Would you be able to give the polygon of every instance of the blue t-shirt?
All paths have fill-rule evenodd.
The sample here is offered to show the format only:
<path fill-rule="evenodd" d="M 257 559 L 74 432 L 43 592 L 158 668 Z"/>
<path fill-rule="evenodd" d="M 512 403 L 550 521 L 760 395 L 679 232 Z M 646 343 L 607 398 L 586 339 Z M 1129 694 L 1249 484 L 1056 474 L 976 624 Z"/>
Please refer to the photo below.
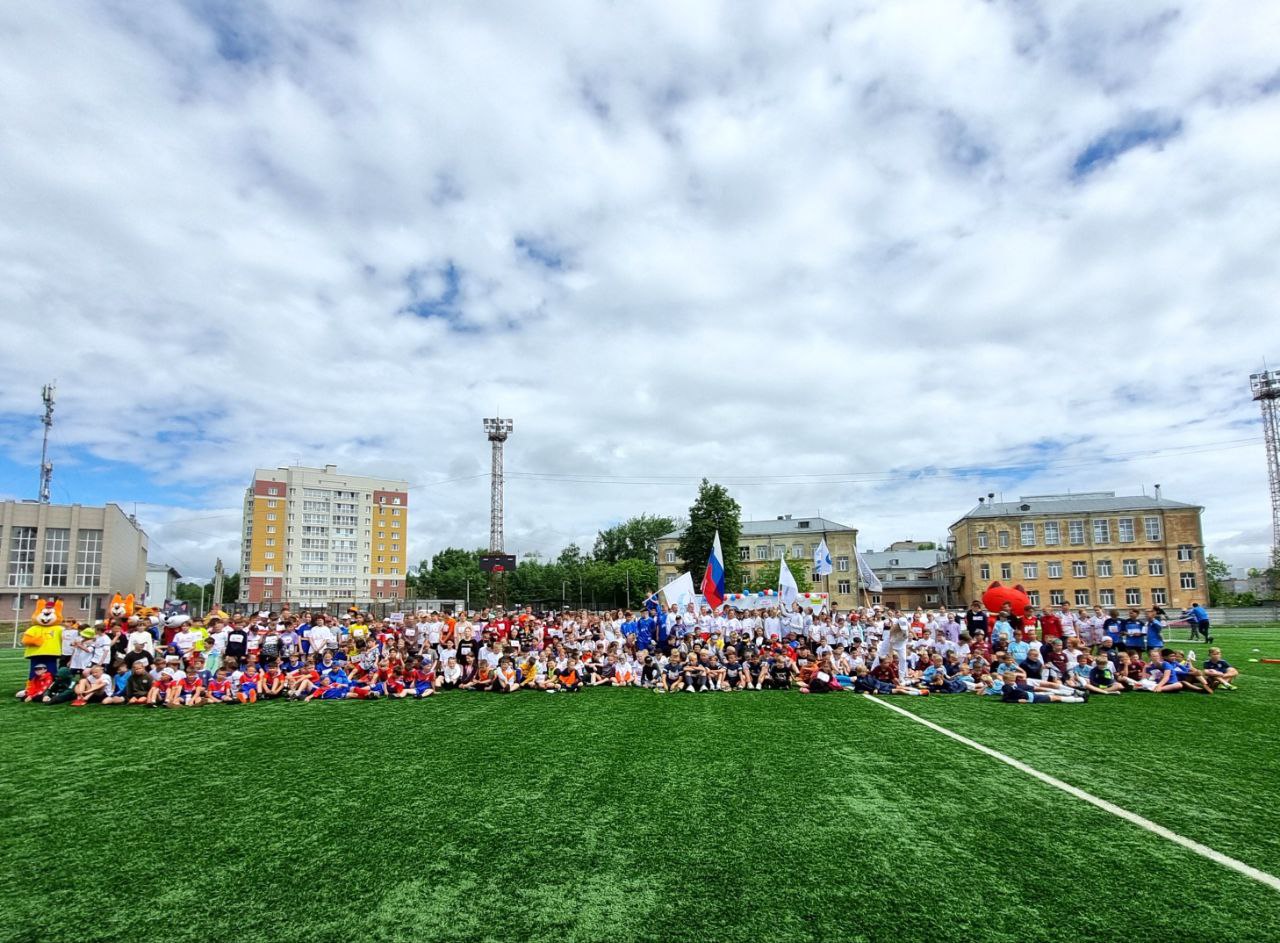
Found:
<path fill-rule="evenodd" d="M 1023 641 L 1014 641 L 1009 644 L 1008 649 L 1009 653 L 1013 655 L 1014 659 L 1020 664 L 1027 659 L 1030 649 L 1030 643 Z"/>
<path fill-rule="evenodd" d="M 1164 625 L 1159 619 L 1153 619 L 1146 624 L 1146 640 L 1148 648 L 1160 648 L 1164 647 L 1162 632 Z"/>

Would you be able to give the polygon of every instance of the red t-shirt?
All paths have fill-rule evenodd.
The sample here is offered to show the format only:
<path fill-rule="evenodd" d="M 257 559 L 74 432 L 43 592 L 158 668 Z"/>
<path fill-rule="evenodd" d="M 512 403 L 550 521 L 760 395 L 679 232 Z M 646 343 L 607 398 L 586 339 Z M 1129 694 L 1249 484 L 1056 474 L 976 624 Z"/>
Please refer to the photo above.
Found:
<path fill-rule="evenodd" d="M 1048 613 L 1039 618 L 1043 638 L 1063 638 L 1063 629 L 1061 620 L 1056 614 Z"/>

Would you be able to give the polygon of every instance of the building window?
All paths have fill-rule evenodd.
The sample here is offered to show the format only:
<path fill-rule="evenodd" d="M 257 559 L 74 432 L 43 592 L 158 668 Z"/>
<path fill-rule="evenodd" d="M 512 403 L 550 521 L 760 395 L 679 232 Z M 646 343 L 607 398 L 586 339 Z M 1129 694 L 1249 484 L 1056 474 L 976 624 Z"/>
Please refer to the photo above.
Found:
<path fill-rule="evenodd" d="M 265 519 L 268 521 L 276 521 L 278 516 L 274 513 L 268 513 Z"/>
<path fill-rule="evenodd" d="M 1118 537 L 1120 542 L 1133 542 L 1135 538 L 1134 518 L 1122 518 L 1118 520 Z"/>
<path fill-rule="evenodd" d="M 1054 520 L 1050 522 L 1045 522 L 1043 526 L 1044 530 L 1044 544 L 1054 546 L 1060 544 L 1060 524 Z"/>
<path fill-rule="evenodd" d="M 1099 605 L 1106 607 L 1111 607 L 1115 605 L 1115 593 L 1113 589 L 1099 589 Z"/>
<path fill-rule="evenodd" d="M 1076 606 L 1090 606 L 1090 592 L 1086 589 L 1078 589 L 1074 591 L 1074 601 Z"/>
<path fill-rule="evenodd" d="M 276 534 L 276 527 L 273 525 L 268 525 L 266 528 L 266 534 Z"/>
<path fill-rule="evenodd" d="M 1001 580 L 1007 580 L 1012 579 L 1012 565 L 1009 563 L 1003 563 L 1000 565 L 1001 571 Z"/>
<path fill-rule="evenodd" d="M 1123 575 L 1127 577 L 1138 576 L 1138 561 L 1135 559 L 1125 559 L 1122 561 Z"/>
<path fill-rule="evenodd" d="M 1177 558 L 1179 562 L 1191 562 L 1194 558 L 1194 554 L 1192 545 L 1180 544 L 1177 549 Z"/>
<path fill-rule="evenodd" d="M 1059 589 L 1050 590 L 1050 604 L 1053 606 L 1060 606 L 1064 604 L 1065 600 L 1065 594 L 1063 590 Z"/>
<path fill-rule="evenodd" d="M 268 551 L 264 553 L 264 559 L 274 559 L 276 554 L 272 551 Z"/>
<path fill-rule="evenodd" d="M 837 593 L 846 595 L 851 593 L 851 581 L 847 579 L 837 580 Z"/>
<path fill-rule="evenodd" d="M 1023 563 L 1022 567 L 1023 579 L 1038 579 L 1038 563 Z"/>
<path fill-rule="evenodd" d="M 45 532 L 43 572 L 43 587 L 65 587 L 68 581 L 70 534 L 69 528 L 47 528 Z"/>
<path fill-rule="evenodd" d="M 1096 565 L 1098 577 L 1110 577 L 1113 575 L 1112 568 L 1112 562 L 1108 559 L 1103 560 L 1098 560 Z"/>
<path fill-rule="evenodd" d="M 1130 588 L 1126 588 L 1125 593 L 1126 605 L 1133 606 L 1141 606 L 1141 590 L 1138 588 Z"/>
<path fill-rule="evenodd" d="M 1153 604 L 1163 606 L 1168 604 L 1167 590 L 1163 587 L 1156 587 L 1151 590 Z"/>
<path fill-rule="evenodd" d="M 769 549 L 768 545 L 756 545 L 756 552 L 755 556 L 757 560 L 767 560 L 768 558 Z"/>
<path fill-rule="evenodd" d="M 1094 542 L 1098 544 L 1110 543 L 1110 521 L 1104 520 L 1094 520 Z"/>
<path fill-rule="evenodd" d="M 1062 577 L 1062 563 L 1058 561 L 1047 563 L 1047 573 L 1049 578 L 1057 579 Z"/>
<path fill-rule="evenodd" d="M 739 560 L 745 562 L 750 560 L 750 546 L 739 546 Z"/>
<path fill-rule="evenodd" d="M 850 558 L 846 555 L 836 557 L 836 569 L 840 572 L 848 572 L 850 569 Z"/>
<path fill-rule="evenodd" d="M 11 532 L 9 575 L 8 586 L 34 586 L 37 527 L 12 527 Z"/>
<path fill-rule="evenodd" d="M 664 561 L 669 564 L 674 564 L 676 560 L 676 553 L 674 549 L 667 549 L 664 554 Z"/>
<path fill-rule="evenodd" d="M 1020 526 L 1020 542 L 1022 546 L 1035 546 L 1035 527 L 1034 523 L 1022 523 Z"/>
<path fill-rule="evenodd" d="M 979 579 L 983 581 L 991 580 L 991 569 L 989 564 L 984 563 L 979 566 Z"/>
<path fill-rule="evenodd" d="M 1144 518 L 1144 527 L 1146 539 L 1153 542 L 1157 542 L 1161 541 L 1162 537 L 1161 518 L 1157 516 L 1148 516 Z"/>
<path fill-rule="evenodd" d="M 1030 605 L 1034 607 L 1040 607 L 1040 593 L 1037 591 L 1029 591 L 1027 594 Z"/>
<path fill-rule="evenodd" d="M 1075 545 L 1082 545 L 1085 541 L 1085 522 L 1082 520 L 1070 520 L 1068 523 L 1068 535 L 1070 544 Z"/>
<path fill-rule="evenodd" d="M 1010 537 L 1008 531 L 1000 531 L 997 536 L 998 538 L 998 546 L 1001 548 L 1008 548 L 1010 545 Z"/>
<path fill-rule="evenodd" d="M 988 546 L 988 535 L 986 531 L 978 531 L 976 538 L 976 544 L 979 549 L 986 549 Z"/>
<path fill-rule="evenodd" d="M 934 593 L 925 593 L 925 602 L 928 604 L 937 604 L 939 600 L 938 594 Z"/>
<path fill-rule="evenodd" d="M 1088 570 L 1087 561 L 1074 561 L 1072 564 L 1072 575 L 1076 578 L 1082 578 L 1087 577 Z"/>
<path fill-rule="evenodd" d="M 783 545 L 779 544 L 773 546 L 773 559 L 780 560 L 784 558 L 785 549 Z"/>
<path fill-rule="evenodd" d="M 1148 560 L 1149 575 L 1154 576 L 1164 576 L 1164 563 L 1163 559 L 1157 558 L 1153 558 Z"/>
<path fill-rule="evenodd" d="M 274 496 L 279 495 L 279 489 L 276 487 L 267 487 L 267 494 Z"/>
<path fill-rule="evenodd" d="M 1196 589 L 1196 576 L 1194 572 L 1182 572 L 1180 575 L 1180 585 L 1183 590 L 1192 590 Z"/>
<path fill-rule="evenodd" d="M 804 556 L 804 548 L 803 544 L 797 543 L 792 546 L 792 558 L 799 559 Z"/>

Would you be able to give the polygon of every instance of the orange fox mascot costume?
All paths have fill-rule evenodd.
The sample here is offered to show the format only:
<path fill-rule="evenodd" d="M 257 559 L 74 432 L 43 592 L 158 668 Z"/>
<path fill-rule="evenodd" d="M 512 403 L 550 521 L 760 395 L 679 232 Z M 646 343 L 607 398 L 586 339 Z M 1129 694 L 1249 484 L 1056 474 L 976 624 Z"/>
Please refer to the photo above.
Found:
<path fill-rule="evenodd" d="M 23 633 L 22 640 L 25 656 L 29 663 L 29 676 L 34 675 L 37 664 L 43 664 L 51 675 L 57 670 L 59 657 L 61 656 L 63 627 L 63 602 L 55 598 L 46 599 L 42 598 L 37 601 L 32 617 L 32 625 Z"/>
<path fill-rule="evenodd" d="M 110 605 L 107 610 L 104 631 L 116 625 L 127 632 L 129 628 L 129 620 L 135 613 L 135 598 L 133 594 L 123 597 L 117 592 L 113 597 Z"/>

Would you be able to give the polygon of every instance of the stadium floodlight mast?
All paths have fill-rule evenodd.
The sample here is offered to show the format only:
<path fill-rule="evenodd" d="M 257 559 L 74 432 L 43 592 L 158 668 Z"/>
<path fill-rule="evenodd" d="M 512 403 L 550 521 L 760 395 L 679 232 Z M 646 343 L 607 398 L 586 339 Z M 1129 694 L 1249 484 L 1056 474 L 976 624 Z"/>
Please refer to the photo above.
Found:
<path fill-rule="evenodd" d="M 1250 375 L 1250 387 L 1253 400 L 1259 402 L 1262 413 L 1269 482 L 1272 517 L 1271 578 L 1272 599 L 1277 600 L 1280 588 L 1280 370 L 1266 370 Z"/>
<path fill-rule="evenodd" d="M 503 445 L 508 437 L 513 431 L 513 420 L 495 417 L 483 419 L 484 429 L 492 445 L 490 549 L 491 553 L 504 553 L 503 522 Z"/>

